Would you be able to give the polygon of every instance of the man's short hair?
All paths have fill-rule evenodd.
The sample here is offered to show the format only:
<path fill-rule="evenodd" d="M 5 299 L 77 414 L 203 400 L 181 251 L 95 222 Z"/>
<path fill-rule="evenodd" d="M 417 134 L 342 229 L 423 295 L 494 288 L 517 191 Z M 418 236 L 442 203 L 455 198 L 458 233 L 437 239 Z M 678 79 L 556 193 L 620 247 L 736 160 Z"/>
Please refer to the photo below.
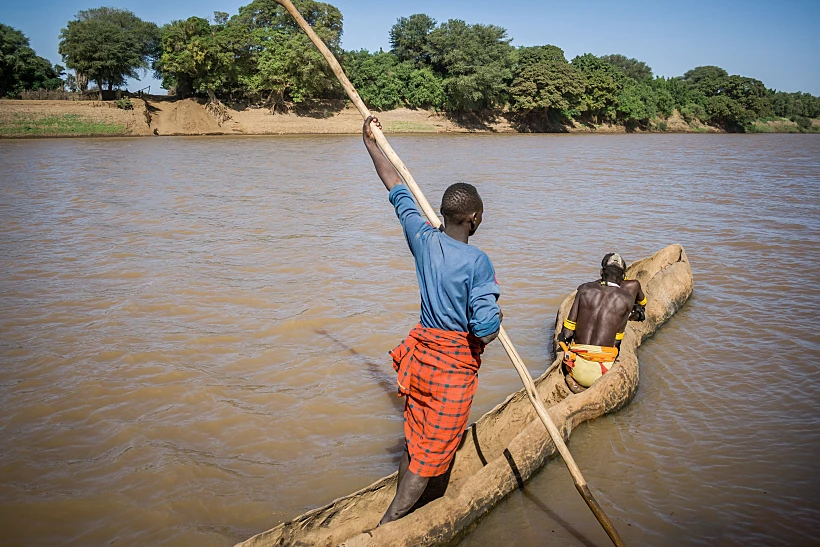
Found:
<path fill-rule="evenodd" d="M 622 257 L 617 253 L 609 253 L 604 256 L 601 262 L 603 273 L 602 277 L 606 281 L 621 282 L 625 276 L 626 264 Z"/>
<path fill-rule="evenodd" d="M 444 218 L 456 223 L 460 223 L 466 220 L 474 213 L 483 210 L 483 203 L 477 189 L 472 185 L 468 183 L 455 183 L 447 188 L 442 197 L 440 211 Z"/>

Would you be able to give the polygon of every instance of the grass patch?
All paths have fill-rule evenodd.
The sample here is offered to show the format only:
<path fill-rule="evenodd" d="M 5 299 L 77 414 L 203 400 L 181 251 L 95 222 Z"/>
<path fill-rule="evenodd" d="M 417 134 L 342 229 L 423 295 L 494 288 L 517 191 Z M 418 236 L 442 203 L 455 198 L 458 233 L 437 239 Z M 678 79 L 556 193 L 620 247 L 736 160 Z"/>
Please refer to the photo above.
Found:
<path fill-rule="evenodd" d="M 436 130 L 435 126 L 416 122 L 397 121 L 395 122 L 388 122 L 386 129 L 390 132 L 435 132 Z"/>
<path fill-rule="evenodd" d="M 772 133 L 773 130 L 768 124 L 759 122 L 753 122 L 746 128 L 746 132 L 751 133 Z"/>
<path fill-rule="evenodd" d="M 50 115 L 45 116 L 33 114 L 16 114 L 9 118 L 0 120 L 0 137 L 71 136 L 122 135 L 128 133 L 125 125 L 107 122 L 100 122 L 91 120 L 76 114 Z"/>
<path fill-rule="evenodd" d="M 756 120 L 746 126 L 746 132 L 753 133 L 800 133 L 806 131 L 790 120 L 780 121 L 782 120 L 770 121 Z"/>
<path fill-rule="evenodd" d="M 776 116 L 768 116 L 766 117 L 758 118 L 758 122 L 788 122 L 792 121 L 787 118 Z"/>

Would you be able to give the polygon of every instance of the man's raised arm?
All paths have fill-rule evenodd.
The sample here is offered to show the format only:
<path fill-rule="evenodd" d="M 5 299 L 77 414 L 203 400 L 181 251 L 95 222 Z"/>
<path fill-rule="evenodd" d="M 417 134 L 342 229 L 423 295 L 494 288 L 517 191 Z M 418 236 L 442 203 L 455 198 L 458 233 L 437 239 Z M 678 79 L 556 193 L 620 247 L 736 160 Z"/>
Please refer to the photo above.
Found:
<path fill-rule="evenodd" d="M 363 140 L 376 169 L 377 173 L 388 191 L 392 190 L 398 184 L 403 184 L 403 180 L 390 162 L 378 146 L 376 142 L 370 127 L 371 122 L 381 129 L 381 125 L 377 118 L 373 116 L 369 116 L 364 122 L 363 127 Z"/>

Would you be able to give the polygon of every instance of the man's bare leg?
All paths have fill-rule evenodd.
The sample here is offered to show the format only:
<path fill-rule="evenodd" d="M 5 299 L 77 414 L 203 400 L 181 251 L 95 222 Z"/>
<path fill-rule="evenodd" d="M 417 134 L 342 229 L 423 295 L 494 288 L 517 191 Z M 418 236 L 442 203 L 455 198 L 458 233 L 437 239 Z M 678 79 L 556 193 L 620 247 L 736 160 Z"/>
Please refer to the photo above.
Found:
<path fill-rule="evenodd" d="M 409 471 L 409 456 L 406 450 L 402 457 L 399 470 L 397 491 L 387 511 L 380 521 L 379 525 L 385 524 L 401 518 L 409 512 L 424 492 L 429 481 L 429 477 L 422 477 Z"/>

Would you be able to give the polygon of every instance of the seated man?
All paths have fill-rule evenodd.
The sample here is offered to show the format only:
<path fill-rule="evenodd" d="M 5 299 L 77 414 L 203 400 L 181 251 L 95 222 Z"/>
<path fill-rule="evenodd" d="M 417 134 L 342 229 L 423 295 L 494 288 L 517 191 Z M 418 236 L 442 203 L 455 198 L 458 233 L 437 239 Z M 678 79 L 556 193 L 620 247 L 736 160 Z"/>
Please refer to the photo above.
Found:
<path fill-rule="evenodd" d="M 644 321 L 645 316 L 644 309 L 647 301 L 638 280 L 625 280 L 626 264 L 618 253 L 608 253 L 602 260 L 601 280 L 580 285 L 574 302 L 559 334 L 558 339 L 565 351 L 564 364 L 568 372 L 567 383 L 574 392 L 583 391 L 609 370 L 616 359 L 628 320 Z"/>

